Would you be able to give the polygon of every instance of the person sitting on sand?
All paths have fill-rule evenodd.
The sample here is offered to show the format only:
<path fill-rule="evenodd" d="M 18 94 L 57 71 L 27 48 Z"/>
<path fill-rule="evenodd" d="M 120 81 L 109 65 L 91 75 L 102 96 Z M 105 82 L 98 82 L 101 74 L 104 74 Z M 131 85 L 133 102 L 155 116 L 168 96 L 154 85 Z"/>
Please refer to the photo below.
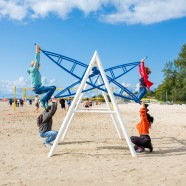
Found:
<path fill-rule="evenodd" d="M 85 102 L 84 101 L 83 105 L 85 108 L 89 108 L 90 104 L 90 102 L 88 98 L 87 98 Z"/>
<path fill-rule="evenodd" d="M 141 120 L 137 125 L 137 127 L 136 127 L 140 136 L 139 137 L 135 136 L 131 136 L 131 138 L 130 138 L 133 144 L 135 144 L 134 148 L 136 152 L 142 152 L 146 149 L 144 148 L 148 148 L 150 151 L 151 152 L 153 151 L 153 147 L 151 141 L 151 139 L 149 135 L 149 129 L 151 128 L 151 124 L 153 123 L 154 118 L 147 113 L 148 109 L 145 108 L 145 101 L 142 100 L 141 104 L 142 108 L 140 110 L 140 116 Z"/>
<path fill-rule="evenodd" d="M 45 111 L 37 118 L 37 124 L 39 128 L 39 133 L 42 138 L 46 138 L 45 142 L 44 140 L 44 145 L 48 147 L 51 147 L 52 145 L 51 141 L 55 140 L 56 137 L 58 133 L 57 131 L 53 131 L 52 129 L 52 125 L 53 121 L 52 118 L 54 115 L 57 109 L 57 105 L 56 100 L 54 97 L 52 100 L 52 105 L 50 106 L 48 106 L 47 110 L 43 110 Z"/>
<path fill-rule="evenodd" d="M 40 66 L 40 50 L 41 50 L 39 45 L 36 45 L 36 54 L 35 61 L 32 61 L 31 64 L 31 69 L 30 67 L 27 71 L 29 74 L 31 78 L 31 82 L 32 84 L 33 90 L 35 93 L 36 94 L 41 94 L 46 93 L 46 94 L 40 101 L 41 105 L 46 109 L 48 106 L 48 102 L 50 99 L 52 95 L 56 89 L 56 87 L 55 86 L 51 86 L 45 87 L 47 86 L 42 86 L 41 79 L 41 75 L 39 70 Z"/>

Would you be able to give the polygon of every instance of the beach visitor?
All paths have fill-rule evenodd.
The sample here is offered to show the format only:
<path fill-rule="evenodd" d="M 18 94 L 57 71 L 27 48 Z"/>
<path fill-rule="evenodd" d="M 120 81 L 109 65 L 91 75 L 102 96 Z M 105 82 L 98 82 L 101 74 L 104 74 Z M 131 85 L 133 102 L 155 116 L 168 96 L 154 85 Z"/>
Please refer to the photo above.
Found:
<path fill-rule="evenodd" d="M 24 103 L 23 99 L 20 99 L 20 106 L 23 107 Z"/>
<path fill-rule="evenodd" d="M 90 104 L 89 98 L 87 98 L 85 102 L 84 101 L 83 105 L 85 108 L 89 108 Z"/>
<path fill-rule="evenodd" d="M 41 94 L 46 93 L 44 97 L 41 99 L 40 100 L 41 105 L 46 109 L 47 109 L 48 105 L 48 101 L 49 101 L 52 95 L 56 89 L 56 87 L 55 86 L 51 86 L 45 87 L 47 86 L 42 86 L 41 79 L 41 75 L 39 70 L 40 66 L 40 49 L 39 45 L 36 45 L 36 52 L 35 61 L 32 61 L 31 64 L 31 69 L 30 67 L 27 71 L 29 74 L 31 78 L 31 82 L 32 84 L 33 90 L 35 93 L 36 94 Z"/>
<path fill-rule="evenodd" d="M 39 106 L 39 102 L 38 95 L 36 95 L 34 100 L 35 102 L 35 108 L 34 113 L 36 111 L 38 114 Z"/>
<path fill-rule="evenodd" d="M 93 105 L 93 101 L 91 99 L 89 102 L 89 106 L 92 107 Z"/>
<path fill-rule="evenodd" d="M 16 106 L 19 107 L 20 101 L 18 98 L 16 101 Z"/>
<path fill-rule="evenodd" d="M 70 105 L 71 107 L 71 101 L 69 96 L 67 100 L 66 99 L 67 103 L 67 107 L 68 105 L 67 110 L 69 110 Z"/>
<path fill-rule="evenodd" d="M 11 97 L 9 100 L 10 108 L 12 106 L 13 100 Z"/>
<path fill-rule="evenodd" d="M 32 99 L 29 99 L 29 104 L 32 105 Z"/>
<path fill-rule="evenodd" d="M 64 111 L 66 111 L 65 102 L 65 98 L 64 100 L 63 98 L 59 100 L 61 107 L 62 112 L 63 110 L 64 108 Z"/>
<path fill-rule="evenodd" d="M 58 133 L 57 131 L 53 131 L 52 129 L 52 125 L 53 121 L 52 118 L 54 115 L 57 109 L 57 103 L 55 98 L 53 98 L 52 101 L 52 105 L 50 106 L 48 106 L 47 110 L 44 110 L 42 114 L 37 118 L 37 124 L 39 128 L 39 131 L 40 137 L 45 138 L 46 138 L 46 139 L 43 144 L 48 147 L 51 147 L 52 145 L 52 143 L 50 142 L 54 141 Z"/>
<path fill-rule="evenodd" d="M 135 136 L 131 136 L 131 140 L 133 144 L 135 144 L 134 148 L 136 152 L 142 152 L 146 149 L 144 148 L 148 148 L 150 151 L 151 152 L 153 151 L 153 147 L 151 141 L 151 139 L 149 135 L 149 129 L 151 128 L 151 124 L 153 123 L 154 118 L 147 113 L 147 109 L 145 107 L 145 101 L 142 101 L 141 103 L 140 116 L 141 120 L 137 125 L 136 127 L 140 136 L 139 137 Z"/>
<path fill-rule="evenodd" d="M 145 67 L 144 60 L 144 59 L 140 62 L 142 63 L 138 65 L 138 70 L 140 75 L 139 84 L 139 91 L 137 95 L 138 99 L 141 100 L 150 88 L 153 84 L 153 83 L 148 80 L 149 74 L 151 74 L 151 71 L 149 67 Z"/>

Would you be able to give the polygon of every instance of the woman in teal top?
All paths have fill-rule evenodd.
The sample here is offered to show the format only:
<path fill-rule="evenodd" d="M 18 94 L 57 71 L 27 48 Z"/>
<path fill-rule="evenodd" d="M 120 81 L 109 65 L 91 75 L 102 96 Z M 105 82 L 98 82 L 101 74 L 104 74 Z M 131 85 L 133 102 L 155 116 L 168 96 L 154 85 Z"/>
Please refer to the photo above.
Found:
<path fill-rule="evenodd" d="M 27 71 L 29 74 L 31 79 L 31 83 L 33 88 L 33 91 L 37 94 L 41 94 L 46 93 L 44 97 L 41 100 L 40 98 L 40 102 L 45 109 L 47 109 L 48 105 L 48 101 L 50 100 L 52 95 L 56 89 L 56 87 L 54 86 L 46 86 L 48 87 L 42 86 L 41 79 L 41 75 L 39 70 L 40 66 L 40 49 L 39 45 L 36 45 L 36 52 L 35 61 L 33 61 L 31 62 L 31 66 Z"/>

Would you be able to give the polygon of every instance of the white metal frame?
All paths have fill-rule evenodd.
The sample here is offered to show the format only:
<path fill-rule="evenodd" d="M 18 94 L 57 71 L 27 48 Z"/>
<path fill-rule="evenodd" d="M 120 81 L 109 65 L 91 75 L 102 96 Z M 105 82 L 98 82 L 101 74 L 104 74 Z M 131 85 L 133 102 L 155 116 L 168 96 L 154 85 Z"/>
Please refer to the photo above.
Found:
<path fill-rule="evenodd" d="M 48 157 L 49 157 L 53 156 L 59 142 L 59 141 L 64 139 L 71 124 L 74 117 L 75 113 L 83 112 L 84 113 L 88 112 L 89 113 L 105 113 L 110 114 L 112 119 L 118 135 L 121 140 L 122 136 L 121 132 L 122 131 L 130 150 L 132 156 L 135 157 L 136 153 L 127 132 L 125 124 L 121 114 L 119 110 L 113 94 L 112 92 L 109 84 L 104 70 L 97 52 L 96 50 L 92 58 L 85 74 L 75 96 L 64 120 L 60 128 L 57 136 L 52 147 L 49 152 Z M 82 99 L 83 95 L 82 91 L 87 88 L 88 85 L 86 83 L 88 77 L 91 73 L 94 66 L 98 66 L 97 67 L 100 71 L 103 81 L 107 90 L 114 108 L 114 110 L 111 109 L 108 99 L 105 92 L 102 92 L 106 102 L 106 104 L 108 108 L 101 110 L 94 110 L 90 109 L 86 110 L 78 110 L 79 105 Z M 116 117 L 118 118 L 119 124 L 116 121 Z M 119 129 L 119 125 L 120 123 L 120 127 Z M 121 127 L 121 131 L 120 130 Z"/>

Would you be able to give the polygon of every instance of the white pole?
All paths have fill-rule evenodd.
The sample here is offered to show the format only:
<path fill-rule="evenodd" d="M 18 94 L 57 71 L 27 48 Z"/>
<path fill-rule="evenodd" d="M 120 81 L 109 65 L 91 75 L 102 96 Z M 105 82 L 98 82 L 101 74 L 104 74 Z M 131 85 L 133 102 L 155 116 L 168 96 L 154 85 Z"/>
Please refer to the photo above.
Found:
<path fill-rule="evenodd" d="M 53 155 L 61 137 L 63 134 L 67 124 L 68 124 L 68 123 L 71 118 L 72 121 L 72 117 L 71 117 L 74 111 L 73 111 L 76 104 L 80 96 L 83 89 L 88 78 L 89 74 L 92 69 L 93 66 L 95 62 L 96 52 L 95 52 L 92 58 L 89 66 L 88 67 L 83 79 L 81 83 L 73 100 L 68 112 L 63 122 L 56 138 L 52 147 L 49 152 L 48 157 L 54 156 Z"/>
<path fill-rule="evenodd" d="M 134 148 L 128 135 L 128 133 L 125 126 L 124 121 L 118 108 L 118 106 L 115 101 L 115 99 L 111 90 L 110 91 L 110 87 L 104 71 L 102 65 L 101 65 L 99 56 L 97 55 L 96 55 L 98 67 L 99 67 L 102 77 L 108 92 L 110 96 L 111 100 L 114 105 L 118 118 L 119 121 L 123 132 L 125 137 L 131 153 L 133 157 L 136 157 L 136 151 L 135 153 Z M 97 54 L 97 52 L 95 53 Z"/>

